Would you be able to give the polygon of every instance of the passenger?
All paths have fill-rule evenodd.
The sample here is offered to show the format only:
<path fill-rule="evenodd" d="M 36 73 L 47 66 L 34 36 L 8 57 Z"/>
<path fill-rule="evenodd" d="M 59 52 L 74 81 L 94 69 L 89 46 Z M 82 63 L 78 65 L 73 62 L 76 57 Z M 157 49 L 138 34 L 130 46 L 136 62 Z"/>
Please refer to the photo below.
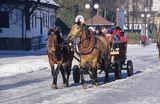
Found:
<path fill-rule="evenodd" d="M 98 24 L 95 29 L 95 35 L 102 36 L 103 36 L 103 31 L 102 33 L 101 28 Z"/>
<path fill-rule="evenodd" d="M 101 30 L 103 33 L 104 34 L 106 35 L 107 34 L 107 30 L 106 27 L 102 27 Z"/>
<path fill-rule="evenodd" d="M 88 29 L 93 32 L 95 32 L 95 29 L 94 28 L 90 26 Z"/>
<path fill-rule="evenodd" d="M 119 44 L 123 42 L 120 41 L 123 40 L 121 33 L 121 29 L 118 25 L 117 27 L 114 27 L 116 28 L 112 30 L 112 46 L 114 50 L 119 50 Z"/>
<path fill-rule="evenodd" d="M 125 36 L 124 32 L 121 32 L 120 38 L 120 42 L 123 43 L 127 43 L 127 36 Z"/>

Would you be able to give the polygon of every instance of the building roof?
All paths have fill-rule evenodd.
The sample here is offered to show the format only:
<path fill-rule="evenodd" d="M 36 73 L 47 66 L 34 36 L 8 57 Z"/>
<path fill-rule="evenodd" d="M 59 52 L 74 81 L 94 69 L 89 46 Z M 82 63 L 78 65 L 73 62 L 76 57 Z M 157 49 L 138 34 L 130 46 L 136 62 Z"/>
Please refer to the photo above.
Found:
<path fill-rule="evenodd" d="M 56 8 L 54 7 L 58 8 L 61 6 L 59 4 L 54 1 L 56 0 L 40 0 L 40 1 L 39 5 L 44 6 L 51 8 Z M 0 0 L 0 4 L 19 4 L 23 5 L 27 3 L 26 2 L 25 0 Z M 29 5 L 31 5 L 35 3 L 37 3 L 38 0 L 28 0 L 27 2 L 31 4 Z"/>
<path fill-rule="evenodd" d="M 115 24 L 107 20 L 101 16 L 97 14 L 96 16 L 95 14 L 95 16 L 91 18 L 86 21 L 86 25 L 101 25 L 110 26 Z"/>
<path fill-rule="evenodd" d="M 59 7 L 59 3 L 58 5 L 54 0 L 40 0 L 41 3 L 44 3 L 54 5 L 58 7 Z M 38 1 L 36 0 L 32 0 L 36 2 Z"/>

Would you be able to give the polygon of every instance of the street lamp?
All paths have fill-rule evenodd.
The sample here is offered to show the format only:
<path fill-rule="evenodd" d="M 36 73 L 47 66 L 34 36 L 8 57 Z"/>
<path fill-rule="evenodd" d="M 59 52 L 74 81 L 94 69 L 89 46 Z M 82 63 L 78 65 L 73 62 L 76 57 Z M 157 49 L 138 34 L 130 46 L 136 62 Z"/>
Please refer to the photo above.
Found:
<path fill-rule="evenodd" d="M 94 4 L 93 8 L 94 6 L 94 9 L 98 10 L 97 9 L 99 8 L 99 4 L 95 3 L 97 4 Z M 90 9 L 91 5 L 90 4 L 86 4 L 85 7 L 86 9 Z M 93 19 L 91 19 L 91 25 L 93 25 Z"/>
<path fill-rule="evenodd" d="M 144 14 L 141 14 L 142 19 L 144 16 Z"/>
<path fill-rule="evenodd" d="M 146 10 L 145 8 L 145 13 L 143 14 L 142 12 L 141 17 L 145 19 L 144 23 L 145 21 L 144 26 L 145 24 L 144 28 L 144 32 L 145 30 L 144 34 L 147 38 L 148 40 L 148 34 L 146 28 L 148 27 L 148 23 L 147 25 L 146 21 L 148 17 L 149 19 L 151 15 L 150 14 L 146 14 Z"/>
<path fill-rule="evenodd" d="M 94 6 L 94 9 L 98 10 L 97 9 L 99 8 L 99 4 L 95 3 L 97 4 L 94 4 L 93 8 Z M 91 5 L 90 7 L 90 4 L 86 4 L 85 7 L 86 9 L 90 9 Z"/>
<path fill-rule="evenodd" d="M 149 14 L 147 14 L 147 16 L 149 19 L 151 15 Z"/>
<path fill-rule="evenodd" d="M 90 7 L 89 3 L 88 5 L 87 3 L 85 6 L 86 9 L 89 9 Z"/>
<path fill-rule="evenodd" d="M 118 20 L 119 16 L 118 18 L 119 13 L 118 13 L 120 9 L 118 7 L 116 10 L 116 26 L 118 26 L 118 22 L 119 22 Z"/>
<path fill-rule="evenodd" d="M 97 10 L 99 7 L 100 6 L 96 3 L 95 5 L 94 3 L 94 8 Z"/>

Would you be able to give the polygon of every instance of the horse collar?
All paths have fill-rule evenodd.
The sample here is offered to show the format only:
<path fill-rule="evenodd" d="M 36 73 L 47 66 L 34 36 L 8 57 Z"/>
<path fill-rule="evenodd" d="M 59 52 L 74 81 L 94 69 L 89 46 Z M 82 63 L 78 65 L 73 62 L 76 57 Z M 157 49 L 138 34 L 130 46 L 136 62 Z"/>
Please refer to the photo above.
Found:
<path fill-rule="evenodd" d="M 88 53 L 92 52 L 93 48 L 94 50 L 95 41 L 95 37 L 91 31 L 90 32 L 90 41 L 89 45 L 87 44 L 85 45 L 89 47 L 84 48 L 82 45 L 83 42 L 80 43 L 78 48 L 79 48 L 80 55 L 81 54 L 90 54 Z M 88 38 L 87 36 L 86 40 Z"/>

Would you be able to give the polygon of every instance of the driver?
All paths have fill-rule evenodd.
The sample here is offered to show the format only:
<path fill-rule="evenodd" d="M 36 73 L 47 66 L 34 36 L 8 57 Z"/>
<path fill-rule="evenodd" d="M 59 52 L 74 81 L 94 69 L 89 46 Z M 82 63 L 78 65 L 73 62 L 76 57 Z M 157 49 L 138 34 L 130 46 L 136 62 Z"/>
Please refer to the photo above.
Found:
<path fill-rule="evenodd" d="M 75 19 L 75 23 L 76 23 L 82 26 L 83 30 L 86 31 L 86 32 L 89 36 L 90 33 L 88 27 L 86 26 L 84 17 L 82 15 L 78 15 Z"/>

